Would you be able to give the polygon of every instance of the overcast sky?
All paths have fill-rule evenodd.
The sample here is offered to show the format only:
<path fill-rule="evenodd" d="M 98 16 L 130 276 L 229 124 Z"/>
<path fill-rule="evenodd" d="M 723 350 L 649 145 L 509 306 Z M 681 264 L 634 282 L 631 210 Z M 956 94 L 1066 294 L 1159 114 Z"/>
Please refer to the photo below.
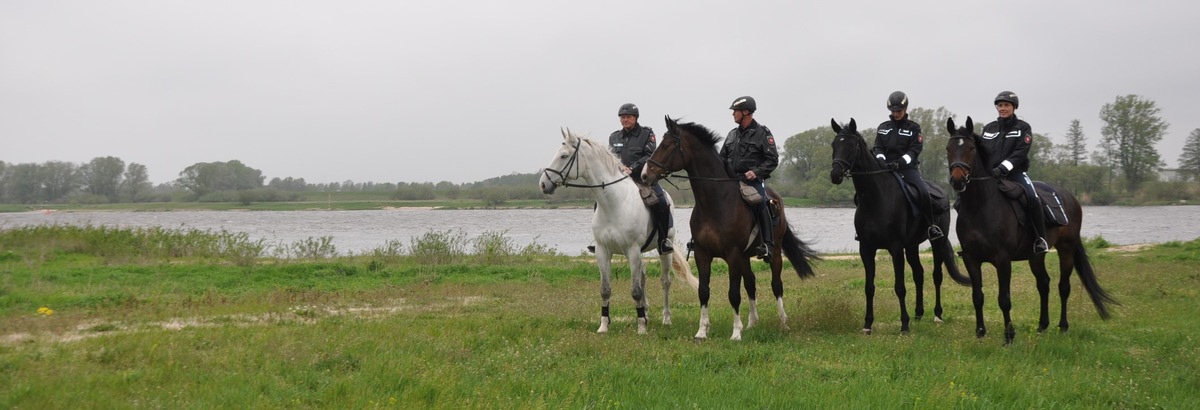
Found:
<path fill-rule="evenodd" d="M 1060 144 L 1071 119 L 1080 119 L 1091 152 L 1101 139 L 1099 110 L 1120 95 L 1135 94 L 1156 102 L 1170 128 L 1156 148 L 1170 167 L 1175 165 L 1186 136 L 1200 125 L 1200 25 L 1196 21 L 1200 4 L 1188 1 L 1099 2 L 1095 1 L 776 1 L 262 1 L 96 1 L 0 0 L 0 161 L 11 163 L 58 161 L 82 163 L 103 155 L 147 165 L 152 182 L 168 182 L 192 163 L 239 160 L 268 177 L 299 177 L 311 182 L 473 182 L 500 175 L 535 172 L 547 164 L 560 141 L 560 126 L 601 140 L 619 127 L 616 111 L 626 101 L 640 105 L 642 123 L 662 132 L 664 114 L 700 123 L 723 134 L 734 126 L 728 108 L 735 96 L 752 95 L 759 101 L 758 121 L 770 127 L 778 139 L 853 116 L 866 128 L 886 119 L 885 99 L 894 89 L 908 92 L 913 107 L 942 108 L 985 122 L 996 118 L 991 99 L 1002 90 L 1014 90 L 1022 99 L 1017 115 Z"/>

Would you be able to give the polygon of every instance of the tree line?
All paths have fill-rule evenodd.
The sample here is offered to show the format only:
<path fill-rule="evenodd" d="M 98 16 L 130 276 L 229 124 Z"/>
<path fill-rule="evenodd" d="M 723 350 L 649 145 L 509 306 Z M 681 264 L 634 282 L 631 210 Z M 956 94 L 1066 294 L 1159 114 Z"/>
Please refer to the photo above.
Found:
<path fill-rule="evenodd" d="M 149 182 L 146 165 L 125 162 L 120 158 L 105 156 L 80 164 L 58 161 L 12 164 L 0 161 L 0 203 L 21 204 L 80 204 L 187 201 L 244 203 L 300 200 L 302 192 L 388 192 L 394 200 L 476 199 L 495 206 L 510 200 L 545 200 L 551 203 L 586 200 L 592 197 L 586 189 L 561 190 L 553 196 L 544 196 L 536 186 L 540 173 L 516 173 L 471 183 L 342 182 L 310 183 L 303 178 L 290 177 L 266 179 L 262 171 L 237 161 L 196 163 L 185 168 L 173 182 L 154 185 Z M 1160 116 L 1155 102 L 1136 95 L 1124 95 L 1103 106 L 1098 114 L 1104 124 L 1091 147 L 1078 119 L 1072 120 L 1063 141 L 1057 143 L 1046 135 L 1035 133 L 1031 157 L 1030 177 L 1065 187 L 1088 205 L 1158 203 L 1196 200 L 1200 195 L 1196 182 L 1200 177 L 1200 128 L 1191 131 L 1178 158 L 1179 168 L 1174 178 L 1161 179 L 1163 162 L 1155 146 L 1166 134 L 1169 126 Z M 819 204 L 848 205 L 853 200 L 852 184 L 832 185 L 830 181 L 832 128 L 821 126 L 792 135 L 781 147 L 779 167 L 768 185 L 786 197 L 803 198 Z M 946 120 L 956 115 L 942 107 L 934 109 L 915 107 L 909 111 L 909 118 L 922 126 L 924 147 L 919 166 L 925 178 L 948 189 L 948 172 L 944 154 L 949 135 L 945 131 Z M 679 205 L 693 203 L 687 182 L 663 184 Z M 874 138 L 875 128 L 861 130 L 870 143 Z M 978 120 L 977 129 L 987 121 Z M 850 118 L 836 118 L 840 123 Z"/>

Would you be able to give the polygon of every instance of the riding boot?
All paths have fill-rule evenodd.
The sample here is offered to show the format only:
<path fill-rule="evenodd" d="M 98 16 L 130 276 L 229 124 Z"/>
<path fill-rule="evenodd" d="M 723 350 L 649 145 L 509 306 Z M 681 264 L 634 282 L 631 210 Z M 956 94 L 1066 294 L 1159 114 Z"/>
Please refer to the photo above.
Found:
<path fill-rule="evenodd" d="M 928 232 L 928 236 L 931 241 L 939 239 L 943 237 L 944 233 L 936 223 L 936 215 L 933 208 L 933 199 L 927 195 L 925 199 L 926 203 L 925 211 L 929 225 Z"/>
<path fill-rule="evenodd" d="M 768 205 L 764 202 L 757 213 L 757 221 L 759 225 L 761 239 L 762 239 L 760 246 L 755 249 L 759 258 L 763 260 L 771 260 L 771 250 L 774 248 L 772 227 L 772 222 L 768 208 Z"/>
<path fill-rule="evenodd" d="M 660 199 L 660 203 L 653 207 L 652 216 L 655 225 L 659 235 L 658 250 L 659 254 L 667 254 L 673 252 L 674 250 L 668 235 L 671 218 L 670 207 L 666 201 Z"/>
<path fill-rule="evenodd" d="M 1047 253 L 1049 248 L 1048 244 L 1045 239 L 1046 233 L 1045 215 L 1038 200 L 1033 200 L 1034 204 L 1026 209 L 1026 211 L 1030 218 L 1030 224 L 1032 225 L 1035 235 L 1034 254 L 1040 254 Z"/>

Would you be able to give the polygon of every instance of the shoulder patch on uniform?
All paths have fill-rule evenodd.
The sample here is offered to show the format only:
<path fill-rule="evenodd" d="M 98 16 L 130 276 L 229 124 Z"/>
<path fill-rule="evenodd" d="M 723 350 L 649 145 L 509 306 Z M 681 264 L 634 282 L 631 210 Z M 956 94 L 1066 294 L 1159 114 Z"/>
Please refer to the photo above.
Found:
<path fill-rule="evenodd" d="M 656 139 L 655 134 L 651 133 L 649 137 L 650 142 L 656 142 Z"/>
<path fill-rule="evenodd" d="M 918 133 L 917 140 L 919 143 L 923 143 L 923 135 L 919 134 Z"/>
<path fill-rule="evenodd" d="M 1025 143 L 1027 144 L 1031 143 L 1031 136 L 1027 134 L 1024 140 Z"/>
<path fill-rule="evenodd" d="M 767 141 L 769 145 L 775 145 L 775 141 L 773 137 L 774 136 L 769 136 Z"/>

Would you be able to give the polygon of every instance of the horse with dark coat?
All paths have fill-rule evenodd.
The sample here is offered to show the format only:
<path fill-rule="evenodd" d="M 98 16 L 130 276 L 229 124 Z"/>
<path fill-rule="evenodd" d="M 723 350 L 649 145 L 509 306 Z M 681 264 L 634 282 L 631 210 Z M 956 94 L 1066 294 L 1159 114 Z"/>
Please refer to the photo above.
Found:
<path fill-rule="evenodd" d="M 901 316 L 901 333 L 908 333 L 910 318 L 905 302 L 906 290 L 904 274 L 904 263 L 906 258 L 912 269 L 916 295 L 915 318 L 920 319 L 924 314 L 924 299 L 923 295 L 924 273 L 919 254 L 919 247 L 927 238 L 925 221 L 915 212 L 915 203 L 922 202 L 916 199 L 907 200 L 905 183 L 929 184 L 930 192 L 940 192 L 940 189 L 924 180 L 914 181 L 902 181 L 898 173 L 885 167 L 877 161 L 863 136 L 858 132 L 854 118 L 844 128 L 831 118 L 831 127 L 836 134 L 831 144 L 833 161 L 830 176 L 832 184 L 839 184 L 847 177 L 852 178 L 856 193 L 855 232 L 859 242 L 859 254 L 865 273 L 866 310 L 863 331 L 866 335 L 871 333 L 874 319 L 873 299 L 875 292 L 875 258 L 877 250 L 885 248 L 891 256 L 895 279 L 894 290 L 899 300 Z M 935 290 L 935 322 L 942 322 L 942 266 L 944 265 L 953 279 L 963 285 L 970 285 L 971 281 L 959 272 L 948 236 L 931 241 L 933 257 L 933 278 Z M 950 217 L 948 210 L 937 215 L 934 222 L 944 232 L 948 232 Z M 943 196 L 936 201 L 945 209 L 947 201 Z"/>
<path fill-rule="evenodd" d="M 760 240 L 753 209 L 742 200 L 738 180 L 728 174 L 716 148 L 721 138 L 701 125 L 690 123 L 681 124 L 666 116 L 667 131 L 643 171 L 643 179 L 649 185 L 673 172 L 686 170 L 695 196 L 695 204 L 690 223 L 699 274 L 699 297 L 702 308 L 699 329 L 695 337 L 699 340 L 706 339 L 709 327 L 708 305 L 710 293 L 711 266 L 714 258 L 724 259 L 729 267 L 730 282 L 728 296 L 734 312 L 732 340 L 740 340 L 743 328 L 740 313 L 740 286 L 744 283 L 749 301 L 749 328 L 757 322 L 757 312 L 755 278 L 750 261 Z M 814 251 L 798 238 L 787 222 L 779 195 L 768 188 L 768 198 L 773 214 L 775 249 L 771 250 L 772 287 L 782 327 L 787 329 L 787 318 L 783 303 L 782 258 L 785 254 L 801 278 L 814 276 L 810 261 L 818 259 Z"/>
<path fill-rule="evenodd" d="M 1049 277 L 1045 265 L 1045 254 L 1034 254 L 1033 235 L 1021 205 L 1014 206 L 1011 197 L 1026 198 L 1022 188 L 1005 188 L 1006 180 L 989 174 L 985 159 L 978 155 L 979 135 L 975 133 L 973 121 L 968 116 L 964 127 L 956 128 L 953 119 L 947 120 L 947 130 L 951 136 L 946 147 L 951 187 L 959 193 L 958 214 L 956 230 L 962 249 L 961 256 L 972 283 L 972 298 L 976 314 L 976 335 L 981 338 L 987 333 L 983 318 L 982 263 L 987 262 L 996 267 L 999 305 L 1004 317 L 1006 345 L 1016 337 L 1010 316 L 1011 301 L 1010 290 L 1012 261 L 1027 260 L 1035 277 L 1041 308 L 1038 332 L 1043 332 L 1049 325 L 1048 307 Z M 1071 291 L 1070 276 L 1073 270 L 1077 271 L 1084 286 L 1101 318 L 1110 317 L 1108 304 L 1119 304 L 1099 284 L 1081 238 L 1082 209 L 1076 198 L 1061 188 L 1042 182 L 1035 182 L 1040 197 L 1048 202 L 1037 209 L 1052 212 L 1045 219 L 1054 224 L 1046 229 L 1046 242 L 1058 252 L 1060 271 L 1059 291 L 1061 302 L 1060 331 L 1068 331 L 1067 302 Z"/>

